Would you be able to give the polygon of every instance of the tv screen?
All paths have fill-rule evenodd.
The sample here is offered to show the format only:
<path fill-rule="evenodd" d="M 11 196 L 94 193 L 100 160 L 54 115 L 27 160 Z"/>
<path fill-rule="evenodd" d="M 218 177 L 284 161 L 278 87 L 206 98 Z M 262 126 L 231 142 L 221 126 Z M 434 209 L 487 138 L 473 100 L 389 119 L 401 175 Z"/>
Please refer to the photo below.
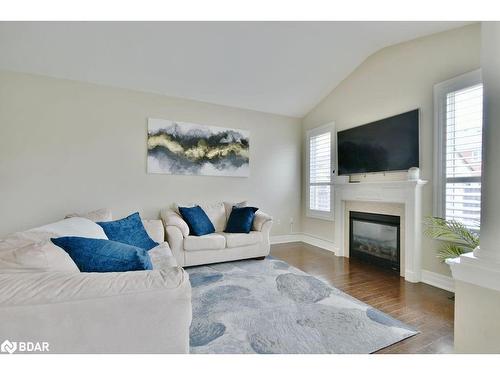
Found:
<path fill-rule="evenodd" d="M 407 170 L 412 167 L 419 167 L 419 109 L 346 130 L 337 132 L 338 156 L 338 175 L 375 172 Z"/>

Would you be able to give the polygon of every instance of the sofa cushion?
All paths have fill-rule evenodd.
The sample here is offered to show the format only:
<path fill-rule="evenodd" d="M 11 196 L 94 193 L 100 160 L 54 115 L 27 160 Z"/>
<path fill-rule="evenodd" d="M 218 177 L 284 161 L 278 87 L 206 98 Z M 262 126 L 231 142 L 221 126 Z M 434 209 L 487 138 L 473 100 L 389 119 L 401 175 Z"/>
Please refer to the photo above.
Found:
<path fill-rule="evenodd" d="M 201 207 L 210 220 L 214 227 L 216 232 L 222 232 L 225 228 L 227 220 L 227 217 L 224 203 L 219 202 L 217 203 L 207 204 L 203 203 L 197 204 L 189 203 L 183 204 L 179 203 L 175 203 L 173 206 L 174 211 L 180 214 L 179 207 L 194 207 L 198 205 Z"/>
<path fill-rule="evenodd" d="M 96 223 L 101 226 L 110 240 L 119 242 L 144 249 L 149 250 L 157 246 L 158 244 L 150 238 L 142 222 L 138 212 L 136 212 L 122 219 L 113 221 L 103 222 Z"/>
<path fill-rule="evenodd" d="M 261 232 L 256 231 L 252 231 L 249 233 L 224 233 L 224 237 L 226 238 L 226 244 L 227 248 L 232 248 L 246 246 L 251 245 L 262 242 L 263 237 Z"/>
<path fill-rule="evenodd" d="M 144 270 L 150 270 L 153 268 L 150 257 L 145 249 L 133 246 L 120 242 L 109 240 L 95 239 L 80 237 L 60 237 L 51 239 L 52 242 L 66 251 L 76 264 L 81 272 L 120 272 Z"/>
<path fill-rule="evenodd" d="M 226 241 L 225 237 L 221 234 L 217 233 L 214 233 L 201 236 L 189 236 L 184 239 L 184 250 L 187 251 L 218 250 L 226 248 Z"/>
<path fill-rule="evenodd" d="M 74 213 L 68 214 L 64 217 L 66 218 L 77 217 L 83 217 L 95 222 L 99 222 L 112 221 L 112 214 L 111 210 L 106 208 L 96 210 L 85 213 Z"/>
<path fill-rule="evenodd" d="M 165 241 L 165 230 L 161 220 L 153 219 L 143 219 L 142 222 L 147 233 L 151 239 L 159 244 L 160 244 Z"/>
<path fill-rule="evenodd" d="M 229 233 L 248 233 L 251 231 L 255 214 L 258 208 L 254 207 L 233 207 L 226 226 L 224 232 Z"/>
<path fill-rule="evenodd" d="M 226 214 L 223 202 L 211 204 L 202 204 L 201 206 L 204 211 L 214 226 L 216 232 L 221 232 L 225 229 L 227 219 L 226 218 Z"/>
<path fill-rule="evenodd" d="M 214 226 L 204 211 L 199 205 L 194 207 L 179 207 L 179 210 L 182 217 L 188 225 L 190 234 L 196 236 L 200 236 L 208 234 L 215 232 Z"/>

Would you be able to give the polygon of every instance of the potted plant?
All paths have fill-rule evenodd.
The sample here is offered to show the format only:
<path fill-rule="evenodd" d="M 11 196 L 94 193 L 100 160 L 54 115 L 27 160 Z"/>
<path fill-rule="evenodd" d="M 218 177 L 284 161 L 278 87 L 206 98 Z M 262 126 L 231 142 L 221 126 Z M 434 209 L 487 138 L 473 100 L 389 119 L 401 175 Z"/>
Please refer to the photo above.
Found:
<path fill-rule="evenodd" d="M 455 220 L 447 220 L 437 217 L 429 217 L 424 220 L 424 233 L 432 238 L 444 241 L 438 252 L 437 257 L 443 262 L 450 258 L 455 258 L 465 253 L 473 251 L 479 244 L 479 233 L 467 227 L 462 223 Z"/>

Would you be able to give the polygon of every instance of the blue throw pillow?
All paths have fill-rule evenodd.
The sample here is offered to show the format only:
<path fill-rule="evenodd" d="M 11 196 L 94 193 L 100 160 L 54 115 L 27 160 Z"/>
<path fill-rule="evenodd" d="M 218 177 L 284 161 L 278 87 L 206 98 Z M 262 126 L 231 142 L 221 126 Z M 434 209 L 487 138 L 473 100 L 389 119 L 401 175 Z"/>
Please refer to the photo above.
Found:
<path fill-rule="evenodd" d="M 150 238 L 146 231 L 139 215 L 137 212 L 127 217 L 119 220 L 104 222 L 97 222 L 97 224 L 101 226 L 109 240 L 120 242 L 147 250 L 149 250 L 159 245 Z"/>
<path fill-rule="evenodd" d="M 239 207 L 233 206 L 232 210 L 227 223 L 226 228 L 224 232 L 229 233 L 249 233 L 252 227 L 255 213 L 259 208 L 251 207 Z"/>
<path fill-rule="evenodd" d="M 188 225 L 190 230 L 190 234 L 197 236 L 200 236 L 216 232 L 212 223 L 206 214 L 200 206 L 195 206 L 193 207 L 179 207 L 179 212 Z"/>
<path fill-rule="evenodd" d="M 68 253 L 81 272 L 119 272 L 143 270 L 152 270 L 152 265 L 151 260 L 146 250 L 119 242 L 109 240 L 78 237 L 61 237 L 57 238 L 50 238 L 53 243 Z"/>

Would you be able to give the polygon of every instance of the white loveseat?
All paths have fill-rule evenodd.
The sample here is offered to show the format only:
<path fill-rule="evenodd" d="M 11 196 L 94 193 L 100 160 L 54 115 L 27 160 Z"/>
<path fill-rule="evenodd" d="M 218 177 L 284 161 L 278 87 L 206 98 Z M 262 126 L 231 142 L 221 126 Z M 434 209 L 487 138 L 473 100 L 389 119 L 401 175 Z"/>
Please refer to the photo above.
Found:
<path fill-rule="evenodd" d="M 165 228 L 169 245 L 179 265 L 184 266 L 191 266 L 253 258 L 266 257 L 270 251 L 270 241 L 269 237 L 272 224 L 272 217 L 261 211 L 256 212 L 251 233 L 223 233 L 233 205 L 227 202 L 221 202 L 212 204 L 199 204 L 211 221 L 217 232 L 202 236 L 196 236 L 190 235 L 189 227 L 178 212 L 177 206 L 191 206 L 195 204 L 174 204 L 172 208 L 162 209 L 161 215 Z M 243 202 L 234 204 L 241 206 L 247 203 Z"/>
<path fill-rule="evenodd" d="M 107 238 L 101 228 L 89 219 L 75 217 L 31 230 L 11 235 L 0 241 L 0 340 L 40 342 L 48 342 L 51 353 L 189 353 L 189 328 L 191 321 L 191 288 L 188 275 L 181 267 L 177 266 L 164 239 L 164 229 L 160 220 L 144 221 L 145 227 L 152 239 L 161 244 L 150 251 L 154 266 L 154 270 L 116 273 L 81 273 L 65 252 L 46 240 L 54 236 L 80 236 L 98 238 Z"/>

